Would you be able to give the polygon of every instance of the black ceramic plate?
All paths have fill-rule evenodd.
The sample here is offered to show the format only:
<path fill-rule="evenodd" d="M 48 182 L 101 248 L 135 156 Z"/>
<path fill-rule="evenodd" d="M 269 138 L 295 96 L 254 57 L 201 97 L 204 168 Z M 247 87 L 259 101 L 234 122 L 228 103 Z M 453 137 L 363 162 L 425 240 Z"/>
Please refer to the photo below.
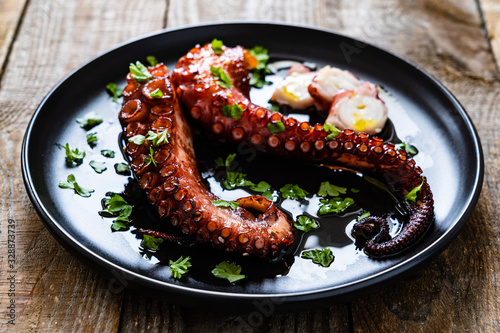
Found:
<path fill-rule="evenodd" d="M 201 300 L 227 304 L 231 309 L 235 304 L 251 306 L 271 299 L 273 308 L 280 305 L 282 309 L 295 309 L 314 304 L 343 301 L 378 288 L 410 272 L 443 249 L 454 237 L 469 217 L 479 196 L 483 174 L 483 163 L 480 143 L 472 123 L 459 102 L 435 79 L 410 62 L 382 49 L 327 31 L 294 26 L 258 23 L 238 23 L 199 26 L 163 31 L 123 44 L 90 61 L 71 73 L 50 92 L 37 109 L 27 129 L 22 152 L 22 167 L 26 187 L 34 206 L 53 235 L 69 250 L 111 277 L 110 288 L 116 288 L 118 283 L 167 296 L 171 301 L 194 306 Z M 287 275 L 253 280 L 232 285 L 228 283 L 212 283 L 192 277 L 178 281 L 171 278 L 168 266 L 146 258 L 139 253 L 140 240 L 131 232 L 111 232 L 109 220 L 98 215 L 103 197 L 109 191 L 122 192 L 128 178 L 115 173 L 112 165 L 123 161 L 118 144 L 119 125 L 117 119 L 119 104 L 113 103 L 105 90 L 106 83 L 115 82 L 123 86 L 129 63 L 152 54 L 172 68 L 178 59 L 196 44 L 209 42 L 215 37 L 221 39 L 226 45 L 265 46 L 273 58 L 312 62 L 320 66 L 328 64 L 352 71 L 362 79 L 379 84 L 387 93 L 382 94 L 389 107 L 389 116 L 398 137 L 417 147 L 419 152 L 415 158 L 427 177 L 435 197 L 435 224 L 418 244 L 402 255 L 387 260 L 373 260 L 356 250 L 351 240 L 332 247 L 336 258 L 331 267 L 323 268 L 308 261 L 296 259 Z M 92 150 L 86 143 L 85 132 L 75 120 L 95 111 L 104 118 L 104 122 L 89 132 L 97 132 L 99 144 Z M 70 168 L 64 164 L 64 151 L 57 145 L 67 143 L 84 149 L 87 155 L 82 166 Z M 72 172 L 83 187 L 92 187 L 95 191 L 90 198 L 83 198 L 57 186 Z M 91 159 L 105 162 L 108 168 L 103 174 L 96 174 L 88 164 Z M 331 230 L 323 227 L 309 240 L 321 245 Z M 105 158 L 98 153 L 107 147 L 118 153 L 114 158 Z M 343 224 L 339 233 L 347 235 Z M 305 179 L 307 174 L 299 174 L 300 178 Z"/>

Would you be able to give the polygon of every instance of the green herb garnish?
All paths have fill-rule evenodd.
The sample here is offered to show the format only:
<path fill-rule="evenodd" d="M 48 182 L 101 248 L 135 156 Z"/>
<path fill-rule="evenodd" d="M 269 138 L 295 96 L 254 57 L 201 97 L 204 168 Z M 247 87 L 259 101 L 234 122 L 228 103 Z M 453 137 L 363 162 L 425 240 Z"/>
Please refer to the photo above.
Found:
<path fill-rule="evenodd" d="M 150 166 L 148 165 L 152 164 L 156 167 L 157 165 L 154 159 L 154 151 L 152 147 L 151 146 L 149 150 L 149 154 L 145 159 L 145 166 Z"/>
<path fill-rule="evenodd" d="M 218 200 L 212 200 L 211 202 L 217 207 L 219 207 L 230 208 L 234 210 L 238 208 L 239 207 L 239 203 L 232 201 Z"/>
<path fill-rule="evenodd" d="M 109 83 L 106 85 L 106 89 L 108 92 L 112 97 L 112 101 L 114 102 L 118 102 L 118 98 L 122 96 L 123 92 L 123 89 L 118 88 L 116 84 L 117 83 Z"/>
<path fill-rule="evenodd" d="M 372 216 L 371 215 L 371 213 L 367 211 L 365 212 L 364 212 L 359 216 L 358 216 L 357 220 L 359 221 L 366 217 Z"/>
<path fill-rule="evenodd" d="M 115 171 L 116 173 L 122 175 L 130 175 L 130 168 L 128 164 L 124 163 L 117 163 L 114 165 Z"/>
<path fill-rule="evenodd" d="M 231 80 L 227 74 L 222 68 L 211 66 L 210 69 L 212 75 L 216 78 L 217 84 L 223 88 L 231 88 L 233 84 Z"/>
<path fill-rule="evenodd" d="M 301 217 L 300 215 L 295 223 L 294 221 L 294 226 L 295 228 L 304 232 L 309 232 L 310 230 L 318 228 L 318 226 L 317 221 L 305 215 L 301 215 Z"/>
<path fill-rule="evenodd" d="M 284 123 L 282 121 L 278 121 L 275 123 L 271 123 L 270 121 L 267 126 L 271 133 L 274 134 L 286 131 Z"/>
<path fill-rule="evenodd" d="M 176 261 L 169 260 L 169 267 L 173 278 L 177 279 L 181 279 L 184 274 L 188 273 L 189 269 L 192 265 L 190 262 L 190 255 L 183 259 L 183 256 L 179 257 Z"/>
<path fill-rule="evenodd" d="M 217 277 L 229 280 L 230 284 L 245 278 L 245 275 L 240 274 L 242 269 L 241 267 L 233 263 L 230 263 L 226 261 L 224 261 L 220 263 L 212 270 L 212 274 Z"/>
<path fill-rule="evenodd" d="M 411 201 L 416 202 L 417 196 L 417 194 L 421 189 L 424 183 L 424 179 L 422 176 L 422 181 L 420 185 L 414 188 L 405 196 L 405 200 L 407 201 Z"/>
<path fill-rule="evenodd" d="M 417 150 L 412 145 L 405 143 L 407 142 L 401 142 L 403 143 L 396 144 L 395 147 L 396 150 L 402 150 L 409 154 L 413 155 L 417 154 Z"/>
<path fill-rule="evenodd" d="M 340 194 L 345 194 L 347 190 L 347 188 L 343 187 L 341 187 L 331 184 L 327 181 L 321 183 L 320 188 L 317 194 L 320 196 L 324 197 L 329 196 L 337 196 Z"/>
<path fill-rule="evenodd" d="M 269 59 L 268 50 L 260 46 L 256 46 L 249 50 L 250 55 L 251 54 L 257 59 L 258 63 L 257 67 L 252 70 L 251 72 L 250 85 L 257 88 L 261 88 L 265 85 L 271 84 L 272 83 L 265 80 L 265 76 L 273 73 L 268 69 L 267 64 Z"/>
<path fill-rule="evenodd" d="M 128 139 L 128 141 L 133 143 L 137 145 L 142 145 L 145 141 L 145 136 L 143 135 L 138 134 Z"/>
<path fill-rule="evenodd" d="M 323 126 L 325 132 L 330 133 L 326 138 L 328 141 L 332 140 L 337 137 L 340 133 L 341 132 L 338 128 L 333 125 L 329 123 L 325 123 Z"/>
<path fill-rule="evenodd" d="M 242 107 L 237 104 L 229 105 L 227 104 L 223 106 L 222 111 L 222 112 L 224 116 L 233 118 L 237 120 L 241 119 L 241 115 L 242 115 L 244 111 Z"/>
<path fill-rule="evenodd" d="M 352 198 L 348 197 L 347 197 L 343 199 L 339 197 L 333 197 L 335 198 L 327 199 L 321 199 L 320 201 L 318 214 L 323 215 L 331 213 L 340 213 L 344 211 L 350 206 L 354 204 L 354 200 Z"/>
<path fill-rule="evenodd" d="M 112 229 L 116 231 L 120 230 L 127 229 L 130 222 L 129 218 L 132 212 L 133 207 L 126 202 L 124 198 L 119 195 L 113 192 L 110 197 L 104 200 L 104 210 L 99 212 L 100 216 L 114 217 L 118 217 L 113 222 Z"/>
<path fill-rule="evenodd" d="M 223 48 L 223 43 L 222 41 L 215 38 L 214 38 L 211 43 L 211 47 L 214 53 L 217 54 L 221 54 L 223 53 L 222 46 Z"/>
<path fill-rule="evenodd" d="M 326 267 L 330 266 L 334 259 L 334 257 L 330 248 L 326 248 L 321 250 L 317 249 L 309 250 L 302 252 L 302 253 L 301 257 L 307 259 L 312 259 L 313 262 L 320 265 L 324 267 Z"/>
<path fill-rule="evenodd" d="M 147 61 L 151 67 L 157 66 L 158 62 L 157 58 L 153 55 L 148 55 L 146 58 Z"/>
<path fill-rule="evenodd" d="M 168 138 L 167 133 L 168 135 L 168 130 L 161 131 L 156 133 L 150 130 L 147 135 L 145 139 L 145 140 L 150 141 L 151 141 L 154 146 L 157 146 L 168 143 Z"/>
<path fill-rule="evenodd" d="M 294 200 L 301 199 L 305 199 L 309 193 L 301 188 L 296 184 L 287 184 L 281 188 L 280 189 L 281 195 L 282 193 L 283 198 L 289 198 Z"/>
<path fill-rule="evenodd" d="M 98 139 L 96 135 L 97 135 L 97 132 L 92 132 L 94 133 L 87 133 L 86 137 L 88 145 L 92 148 L 94 148 L 97 144 Z"/>
<path fill-rule="evenodd" d="M 101 151 L 101 155 L 108 158 L 114 158 L 115 156 L 115 152 L 112 150 L 108 149 L 104 149 L 102 150 Z"/>
<path fill-rule="evenodd" d="M 76 192 L 75 193 L 83 197 L 90 197 L 91 195 L 94 191 L 93 189 L 87 189 L 83 187 L 81 187 L 76 181 L 76 177 L 72 174 L 71 174 L 67 176 L 67 181 L 60 181 L 59 183 L 59 187 L 61 188 L 68 189 L 72 189 Z"/>
<path fill-rule="evenodd" d="M 162 98 L 163 96 L 163 91 L 158 88 L 156 89 L 152 92 L 150 93 L 150 97 L 153 98 Z"/>
<path fill-rule="evenodd" d="M 131 63 L 130 62 L 129 68 L 131 75 L 131 77 L 138 81 L 138 82 L 142 82 L 147 81 L 152 78 L 152 76 L 147 67 L 142 64 L 142 63 L 138 61 L 137 60 L 135 64 Z"/>
<path fill-rule="evenodd" d="M 95 113 L 89 113 L 83 119 L 79 119 L 75 120 L 80 124 L 80 127 L 88 131 L 89 130 L 103 122 L 103 120 L 100 116 Z"/>
<path fill-rule="evenodd" d="M 145 235 L 144 233 L 143 237 L 142 244 L 141 242 L 143 248 L 146 249 L 153 251 L 159 250 L 158 249 L 161 243 L 163 243 L 163 239 L 161 238 L 156 238 L 149 235 Z"/>
<path fill-rule="evenodd" d="M 91 160 L 89 164 L 94 170 L 95 172 L 100 174 L 106 170 L 107 170 L 107 167 L 106 167 L 104 162 L 94 161 L 96 160 Z"/>
<path fill-rule="evenodd" d="M 66 164 L 69 166 L 77 166 L 83 163 L 83 159 L 86 155 L 85 151 L 80 151 L 78 148 L 72 149 L 69 147 L 69 143 L 64 144 L 66 145 L 58 145 L 61 147 L 65 150 L 65 156 Z"/>

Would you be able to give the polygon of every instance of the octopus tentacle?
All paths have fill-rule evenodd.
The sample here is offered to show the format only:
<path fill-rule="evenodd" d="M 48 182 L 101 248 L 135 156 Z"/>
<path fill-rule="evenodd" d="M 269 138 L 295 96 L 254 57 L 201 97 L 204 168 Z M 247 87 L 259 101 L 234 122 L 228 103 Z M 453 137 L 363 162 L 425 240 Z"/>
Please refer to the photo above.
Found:
<path fill-rule="evenodd" d="M 192 238 L 203 243 L 207 243 L 216 248 L 245 255 L 255 255 L 261 257 L 272 257 L 294 242 L 294 233 L 293 222 L 270 201 L 261 196 L 252 196 L 238 200 L 239 207 L 233 210 L 216 206 L 213 201 L 219 199 L 206 188 L 198 171 L 193 146 L 191 131 L 181 110 L 166 67 L 162 63 L 148 69 L 154 78 L 144 83 L 138 82 L 129 74 L 123 102 L 119 117 L 127 143 L 124 150 L 130 161 L 131 169 L 146 193 L 150 203 L 155 206 L 161 218 L 169 220 L 171 224 L 178 227 L 187 238 Z M 146 140 L 151 131 L 157 134 L 167 132 L 166 139 L 155 145 L 153 140 Z M 178 242 L 178 237 L 144 230 L 142 233 Z M 138 135 L 143 135 L 143 142 L 132 142 L 127 140 Z M 160 97 L 150 96 L 157 88 L 162 92 Z M 245 208 L 251 208 L 260 214 L 255 216 Z"/>
<path fill-rule="evenodd" d="M 321 124 L 311 125 L 254 104 L 250 100 L 249 71 L 255 66 L 255 62 L 247 50 L 239 46 L 232 48 L 224 46 L 222 53 L 215 54 L 208 43 L 204 46 L 197 46 L 180 59 L 172 75 L 172 80 L 181 102 L 193 119 L 206 134 L 221 141 L 250 146 L 259 151 L 329 165 L 338 165 L 366 172 L 388 184 L 394 192 L 403 197 L 423 182 L 415 203 L 408 203 L 409 217 L 399 235 L 388 241 L 380 242 L 375 239 L 367 243 L 364 250 L 367 254 L 376 257 L 398 253 L 417 241 L 427 229 L 433 218 L 433 200 L 430 188 L 421 170 L 405 152 L 396 149 L 394 144 L 384 143 L 382 139 L 363 133 L 358 134 L 348 129 L 341 132 L 334 138 Z M 232 87 L 222 86 L 212 72 L 213 67 L 222 69 L 232 81 Z M 233 116 L 224 111 L 225 107 L 238 105 L 243 112 L 238 116 Z"/>

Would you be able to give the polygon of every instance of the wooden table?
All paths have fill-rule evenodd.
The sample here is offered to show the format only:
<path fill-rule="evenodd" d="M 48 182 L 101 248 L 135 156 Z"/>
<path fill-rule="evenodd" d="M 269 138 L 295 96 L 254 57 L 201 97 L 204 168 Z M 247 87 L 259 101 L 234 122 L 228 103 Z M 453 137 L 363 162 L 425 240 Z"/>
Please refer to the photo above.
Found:
<path fill-rule="evenodd" d="M 76 331 L 106 332 L 159 331 L 182 332 L 217 331 L 221 332 L 248 331 L 241 323 L 249 314 L 228 314 L 211 311 L 195 311 L 128 291 L 116 294 L 109 291 L 109 281 L 83 265 L 58 244 L 45 228 L 30 202 L 23 184 L 20 165 L 21 144 L 27 124 L 40 101 L 61 78 L 78 65 L 119 43 L 155 30 L 205 22 L 251 20 L 285 22 L 326 28 L 376 44 L 408 58 L 438 78 L 462 103 L 471 117 L 481 137 L 485 158 L 485 179 L 479 203 L 465 227 L 444 252 L 422 270 L 382 291 L 324 309 L 266 317 L 249 331 L 268 332 L 302 331 L 382 332 L 487 332 L 500 331 L 500 293 L 497 272 L 500 268 L 500 129 L 500 72 L 500 0 L 432 0 L 410 1 L 384 0 L 362 1 L 307 0 L 148 0 L 131 2 L 120 0 L 0 0 L 0 187 L 2 195 L 0 199 L 0 330 L 67 332 Z M 8 324 L 7 308 L 10 304 L 7 253 L 9 223 L 16 225 L 15 326 Z"/>

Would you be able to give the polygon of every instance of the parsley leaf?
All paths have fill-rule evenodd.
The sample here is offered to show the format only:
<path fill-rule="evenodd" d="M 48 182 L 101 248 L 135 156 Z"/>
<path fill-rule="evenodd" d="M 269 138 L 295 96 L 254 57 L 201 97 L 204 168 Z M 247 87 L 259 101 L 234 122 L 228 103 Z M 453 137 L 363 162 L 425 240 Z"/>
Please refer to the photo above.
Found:
<path fill-rule="evenodd" d="M 168 143 L 168 138 L 167 133 L 168 135 L 168 130 L 166 130 L 156 133 L 150 130 L 145 138 L 145 140 L 151 141 L 154 146 L 157 146 Z"/>
<path fill-rule="evenodd" d="M 106 85 L 106 89 L 108 92 L 112 97 L 112 101 L 116 103 L 117 101 L 118 103 L 118 98 L 122 96 L 123 92 L 123 89 L 118 88 L 116 84 L 117 83 L 109 83 Z"/>
<path fill-rule="evenodd" d="M 232 201 L 218 200 L 212 200 L 212 203 L 217 207 L 219 207 L 230 208 L 234 210 L 238 208 L 239 207 L 239 203 Z"/>
<path fill-rule="evenodd" d="M 100 174 L 106 170 L 107 170 L 107 167 L 106 167 L 104 162 L 94 161 L 96 160 L 91 160 L 89 164 L 94 170 L 95 172 Z"/>
<path fill-rule="evenodd" d="M 214 38 L 211 43 L 211 48 L 215 54 L 221 54 L 223 53 L 222 46 L 223 48 L 223 43 L 222 41 L 215 38 Z"/>
<path fill-rule="evenodd" d="M 97 135 L 97 132 L 92 132 L 94 133 L 87 133 L 86 137 L 88 145 L 92 148 L 94 148 L 97 144 L 98 139 L 96 135 Z"/>
<path fill-rule="evenodd" d="M 114 158 L 115 156 L 115 152 L 112 150 L 108 149 L 104 149 L 102 150 L 101 151 L 101 155 L 108 158 Z"/>
<path fill-rule="evenodd" d="M 271 133 L 274 134 L 286 131 L 284 123 L 282 121 L 278 121 L 275 123 L 268 123 L 268 125 L 267 126 Z"/>
<path fill-rule="evenodd" d="M 117 163 L 114 165 L 115 171 L 116 173 L 122 175 L 130 175 L 130 168 L 128 164 L 124 163 Z"/>
<path fill-rule="evenodd" d="M 363 212 L 360 216 L 358 216 L 357 220 L 359 221 L 364 218 L 372 215 L 371 214 L 371 213 L 367 211 Z"/>
<path fill-rule="evenodd" d="M 327 181 L 321 183 L 320 188 L 317 194 L 320 196 L 324 197 L 329 196 L 337 196 L 340 194 L 345 194 L 347 190 L 347 188 L 343 187 L 341 187 L 331 184 Z"/>
<path fill-rule="evenodd" d="M 75 193 L 83 197 L 90 197 L 91 195 L 94 191 L 93 189 L 87 189 L 82 187 L 76 182 L 76 178 L 73 174 L 69 174 L 67 178 L 67 181 L 60 181 L 59 183 L 59 187 L 61 188 L 68 189 L 72 189 L 76 192 Z"/>
<path fill-rule="evenodd" d="M 156 238 L 149 235 L 145 235 L 144 233 L 143 237 L 142 244 L 141 242 L 143 248 L 146 249 L 153 251 L 159 250 L 158 249 L 161 243 L 163 243 L 163 239 L 161 238 Z"/>
<path fill-rule="evenodd" d="M 156 89 L 150 93 L 150 97 L 153 98 L 162 98 L 163 96 L 163 91 L 158 88 Z"/>
<path fill-rule="evenodd" d="M 413 155 L 417 154 L 417 150 L 412 145 L 405 143 L 407 142 L 401 142 L 403 143 L 396 144 L 395 147 L 396 150 L 402 150 L 409 154 Z"/>
<path fill-rule="evenodd" d="M 228 76 L 227 74 L 222 68 L 211 66 L 210 69 L 212 75 L 216 78 L 217 84 L 223 88 L 231 88 L 233 85 L 231 80 Z"/>
<path fill-rule="evenodd" d="M 157 66 L 158 62 L 157 58 L 153 55 L 148 55 L 146 58 L 147 61 L 151 67 Z"/>
<path fill-rule="evenodd" d="M 188 273 L 189 269 L 192 265 L 190 262 L 190 255 L 183 259 L 183 256 L 181 256 L 175 261 L 169 260 L 169 267 L 173 278 L 178 279 L 182 278 L 184 274 Z"/>
<path fill-rule="evenodd" d="M 304 199 L 310 194 L 306 191 L 302 189 L 296 184 L 287 184 L 281 188 L 280 189 L 281 195 L 282 193 L 283 198 L 289 198 L 295 200 L 300 199 Z"/>
<path fill-rule="evenodd" d="M 422 181 L 420 185 L 414 188 L 405 196 L 405 200 L 407 201 L 411 201 L 416 202 L 417 196 L 417 194 L 421 189 L 424 183 L 424 178 L 422 178 Z"/>
<path fill-rule="evenodd" d="M 76 120 L 80 125 L 80 127 L 88 131 L 89 130 L 103 122 L 103 120 L 100 116 L 95 113 L 89 113 L 82 120 L 81 118 Z"/>
<path fill-rule="evenodd" d="M 312 259 L 313 262 L 320 265 L 324 267 L 326 267 L 330 266 L 334 259 L 334 257 L 330 248 L 326 248 L 321 250 L 317 249 L 309 250 L 302 252 L 302 253 L 301 257 L 307 259 Z"/>
<path fill-rule="evenodd" d="M 241 115 L 242 115 L 244 111 L 242 107 L 237 104 L 229 105 L 227 104 L 223 106 L 222 111 L 222 112 L 224 116 L 233 118 L 237 120 L 241 119 Z"/>
<path fill-rule="evenodd" d="M 332 140 L 337 137 L 340 133 L 341 132 L 338 128 L 333 125 L 329 123 L 325 123 L 323 126 L 325 132 L 330 133 L 326 138 L 328 141 Z"/>
<path fill-rule="evenodd" d="M 116 231 L 128 228 L 129 218 L 133 210 L 133 206 L 128 204 L 123 197 L 113 192 L 110 197 L 104 200 L 104 210 L 99 212 L 100 216 L 116 217 L 118 218 L 112 222 L 114 222 L 111 228 Z"/>
<path fill-rule="evenodd" d="M 142 64 L 142 63 L 138 61 L 137 60 L 135 64 L 131 63 L 130 62 L 129 68 L 131 75 L 131 77 L 138 81 L 138 82 L 142 82 L 147 81 L 152 78 L 152 76 L 147 67 Z"/>
<path fill-rule="evenodd" d="M 240 275 L 242 268 L 234 263 L 230 263 L 226 261 L 224 261 L 220 263 L 211 271 L 213 275 L 219 278 L 227 279 L 232 283 L 245 278 L 245 275 Z"/>
<path fill-rule="evenodd" d="M 66 164 L 69 166 L 77 166 L 83 163 L 83 159 L 86 155 L 85 151 L 80 151 L 78 148 L 72 149 L 69 147 L 69 142 L 62 146 L 60 145 L 58 146 L 62 147 L 65 151 L 66 157 L 65 155 Z"/>
<path fill-rule="evenodd" d="M 310 230 L 318 228 L 318 226 L 317 221 L 305 215 L 301 215 L 301 217 L 300 215 L 295 223 L 294 221 L 294 226 L 295 228 L 304 232 L 309 232 Z"/>
<path fill-rule="evenodd" d="M 250 186 L 251 189 L 257 192 L 265 192 L 269 190 L 271 186 L 270 185 L 270 184 L 264 181 L 260 181 L 258 184 L 254 184 Z"/>
<path fill-rule="evenodd" d="M 152 147 L 150 147 L 149 155 L 146 157 L 145 161 L 146 165 L 144 166 L 148 166 L 152 163 L 156 168 L 157 165 L 154 159 L 154 151 Z"/>
<path fill-rule="evenodd" d="M 252 70 L 251 72 L 250 85 L 257 88 L 261 88 L 265 85 L 271 84 L 271 82 L 265 81 L 265 76 L 272 73 L 267 67 L 267 64 L 269 59 L 268 50 L 261 46 L 256 46 L 249 50 L 250 55 L 251 54 L 257 59 L 258 63 L 257 67 Z"/>
<path fill-rule="evenodd" d="M 145 136 L 143 135 L 138 134 L 128 139 L 128 142 L 132 142 L 137 145 L 142 145 L 145 141 Z"/>
<path fill-rule="evenodd" d="M 350 206 L 354 204 L 354 200 L 352 198 L 348 197 L 347 197 L 343 199 L 339 197 L 333 197 L 335 198 L 327 199 L 321 199 L 320 201 L 318 214 L 323 215 L 331 213 L 340 213 L 344 211 Z"/>

